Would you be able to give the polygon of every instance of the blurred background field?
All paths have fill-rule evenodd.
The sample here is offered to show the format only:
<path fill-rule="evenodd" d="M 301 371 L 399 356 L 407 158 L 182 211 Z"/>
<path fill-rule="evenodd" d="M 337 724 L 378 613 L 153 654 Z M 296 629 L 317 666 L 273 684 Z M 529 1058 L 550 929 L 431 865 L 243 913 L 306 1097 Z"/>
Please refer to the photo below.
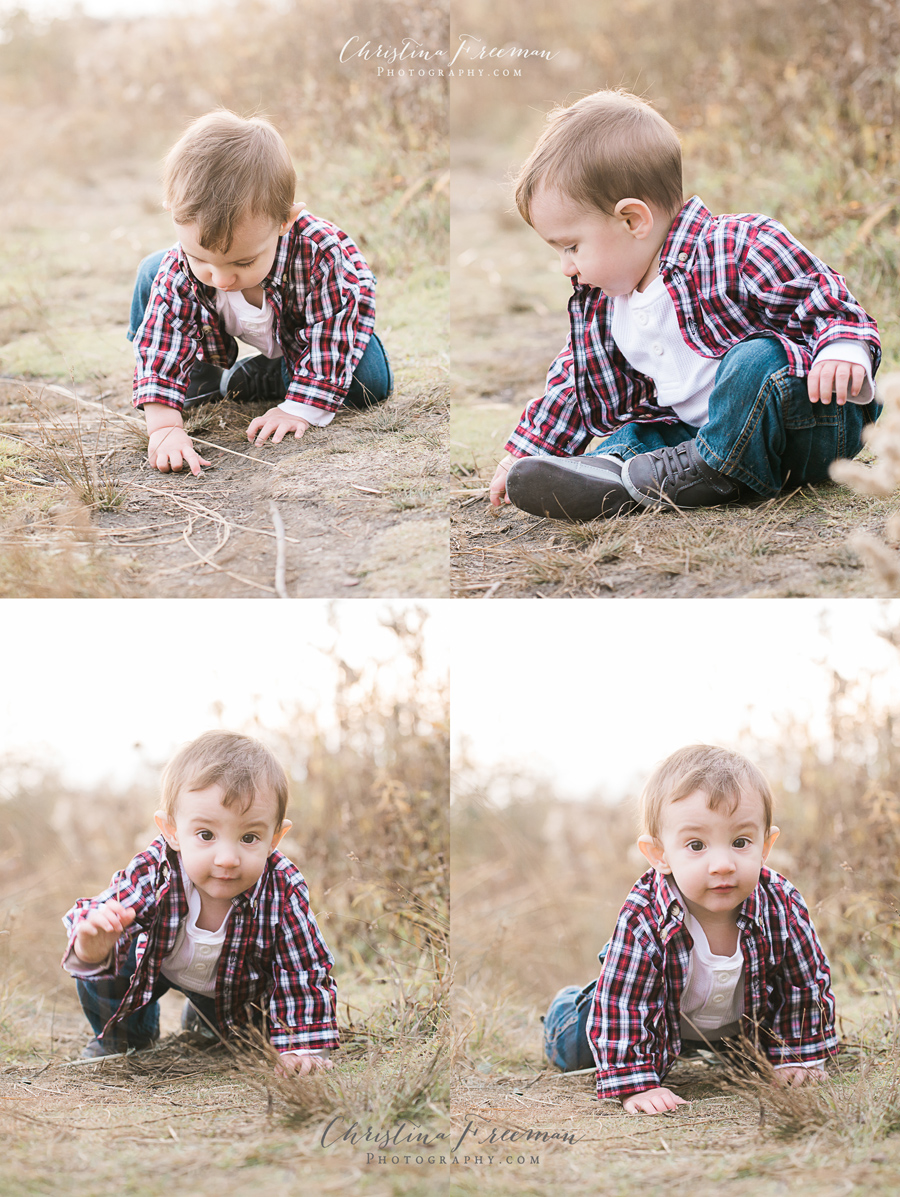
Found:
<path fill-rule="evenodd" d="M 480 77 L 458 82 L 452 94 L 453 199 L 452 222 L 452 455 L 461 490 L 481 493 L 526 402 L 541 393 L 548 366 L 566 340 L 569 287 L 556 256 L 516 213 L 509 181 L 532 147 L 551 108 L 603 87 L 622 87 L 643 96 L 673 123 L 683 140 L 686 197 L 697 193 L 713 212 L 763 212 L 778 219 L 848 280 L 850 288 L 879 322 L 887 371 L 900 362 L 900 319 L 897 302 L 900 153 L 896 123 L 900 116 L 900 13 L 889 0 L 824 0 L 812 5 L 800 0 L 625 0 L 621 3 L 499 4 L 486 13 L 472 0 L 453 5 L 453 37 L 475 28 L 486 44 L 552 51 L 553 58 L 510 60 L 522 77 Z M 862 527 L 880 533 L 897 504 L 826 486 L 815 491 L 812 512 L 801 496 L 783 510 L 764 507 L 723 521 L 716 512 L 572 532 L 505 509 L 498 524 L 479 501 L 465 507 L 456 519 L 460 596 L 477 597 L 496 584 L 494 596 L 670 596 L 872 594 L 878 586 L 843 547 L 850 529 Z"/>
<path fill-rule="evenodd" d="M 505 605 L 502 648 L 490 649 L 492 628 L 470 652 L 486 660 L 454 703 L 455 754 L 451 832 L 454 1015 L 463 1044 L 452 1108 L 523 1125 L 575 1129 L 585 1142 L 542 1161 L 542 1170 L 516 1169 L 517 1181 L 591 1194 L 601 1156 L 607 1192 L 747 1193 L 889 1193 L 900 1177 L 900 1047 L 897 998 L 900 991 L 900 774 L 897 604 L 880 612 L 808 602 L 773 605 L 732 604 L 720 615 L 704 603 L 636 605 L 616 622 L 615 641 L 601 633 L 596 616 L 563 602 L 541 605 L 544 628 L 553 628 L 579 651 L 513 663 L 508 648 L 535 626 Z M 593 1076 L 562 1078 L 542 1058 L 540 1015 L 563 984 L 587 985 L 598 973 L 597 953 L 608 940 L 625 896 L 647 864 L 636 848 L 638 792 L 655 763 L 676 747 L 693 741 L 719 743 L 739 749 L 763 768 L 774 788 L 780 836 L 769 860 L 806 898 L 833 971 L 843 1051 L 832 1084 L 811 1122 L 802 1106 L 759 1113 L 765 1090 L 740 1091 L 719 1073 L 681 1067 L 673 1081 L 692 1105 L 667 1120 L 628 1118 L 616 1103 L 596 1103 Z M 513 1181 L 494 1169 L 487 1184 L 475 1169 L 458 1177 L 458 1192 L 514 1192 Z M 646 635 L 645 610 L 651 621 L 668 616 L 680 642 L 697 650 L 662 648 Z M 503 706 L 502 725 L 486 734 L 480 692 Z"/>
<path fill-rule="evenodd" d="M 163 13 L 136 0 L 101 18 L 73 8 L 55 20 L 25 5 L 0 9 L 0 438 L 20 459 L 1 485 L 0 593 L 89 596 L 186 593 L 185 574 L 166 574 L 179 547 L 160 553 L 129 540 L 131 526 L 146 527 L 160 502 L 141 495 L 143 445 L 117 417 L 130 415 L 134 355 L 125 335 L 135 269 L 144 255 L 173 243 L 172 221 L 160 205 L 160 159 L 192 119 L 218 106 L 269 117 L 284 135 L 298 170 L 297 199 L 356 239 L 378 280 L 378 330 L 394 366 L 396 390 L 374 427 L 371 416 L 341 416 L 327 433 L 264 455 L 281 467 L 282 479 L 264 498 L 328 501 L 322 526 L 350 517 L 334 561 L 320 562 L 315 582 L 301 581 L 304 597 L 340 594 L 342 585 L 363 585 L 360 593 L 411 596 L 446 592 L 446 501 L 443 497 L 446 427 L 449 164 L 445 80 L 378 77 L 378 63 L 339 57 L 352 37 L 398 46 L 407 37 L 429 46 L 447 42 L 445 7 L 390 0 L 363 5 L 351 0 L 259 0 L 193 3 Z M 114 504 L 100 500 L 95 486 L 73 496 L 64 475 L 30 446 L 49 440 L 76 457 L 85 435 L 91 471 L 117 490 Z M 205 412 L 195 434 L 245 452 L 247 411 Z M 204 503 L 238 525 L 240 509 L 228 496 L 233 455 L 215 454 Z M 60 531 L 49 510 L 71 502 L 113 538 L 101 543 Z M 255 560 L 254 542 L 238 538 L 231 572 L 252 579 L 270 570 Z M 254 588 L 217 574 L 199 596 L 248 595 Z M 299 503 L 285 520 L 288 536 L 303 544 L 321 529 L 299 518 Z M 77 562 L 55 571 L 53 559 L 75 539 Z M 352 484 L 368 486 L 367 529 Z M 116 533 L 139 552 L 114 551 Z M 204 542 L 201 520 L 200 552 L 208 558 L 215 538 Z M 78 431 L 73 391 L 83 400 Z"/>
<path fill-rule="evenodd" d="M 306 876 L 313 910 L 336 961 L 342 1047 L 334 1071 L 311 1086 L 274 1081 L 270 1064 L 236 1070 L 219 1056 L 185 1058 L 177 1040 L 153 1054 L 94 1068 L 66 1067 L 90 1038 L 72 981 L 58 966 L 66 939 L 59 919 L 78 896 L 96 894 L 155 834 L 159 770 L 182 736 L 161 754 L 155 737 L 138 756 L 129 781 L 119 743 L 110 744 L 110 764 L 90 766 L 60 737 L 55 754 L 7 744 L 0 766 L 0 1082 L 5 1132 L 16 1132 L 4 1163 L 3 1192 L 153 1192 L 167 1175 L 193 1193 L 220 1191 L 223 1169 L 249 1169 L 227 1183 L 237 1193 L 268 1183 L 289 1192 L 304 1181 L 340 1185 L 365 1160 L 349 1144 L 328 1153 L 314 1147 L 331 1117 L 389 1126 L 407 1118 L 433 1130 L 446 1126 L 448 1073 L 448 691 L 440 633 L 424 608 L 393 606 L 342 619 L 340 610 L 310 612 L 306 636 L 282 657 L 284 668 L 297 667 L 294 702 L 254 691 L 266 677 L 249 662 L 239 671 L 257 715 L 234 720 L 235 685 L 217 699 L 214 676 L 197 682 L 195 695 L 172 696 L 184 724 L 244 730 L 270 744 L 290 774 L 292 830 L 281 846 Z M 139 1128 L 168 1114 L 175 1136 L 149 1166 L 143 1152 L 160 1152 Z M 76 702 L 84 650 L 59 653 L 67 691 Z M 135 704 L 132 721 L 134 738 L 172 725 Z M 163 1036 L 180 1030 L 181 996 L 163 997 Z M 393 1180 L 395 1192 L 416 1191 L 427 1171 L 413 1167 Z M 71 1108 L 80 1104 L 77 1159 L 69 1162 Z M 108 1113 L 116 1088 L 128 1091 L 128 1105 Z M 209 615 L 210 629 L 225 630 L 225 610 Z M 358 1191 L 383 1192 L 374 1172 Z M 46 1134 L 46 1148 L 36 1151 L 33 1133 Z M 21 703 L 40 699 L 23 684 Z M 231 1112 L 210 1116 L 210 1100 Z M 215 1165 L 209 1159 L 210 1138 L 218 1144 Z M 104 1142 L 91 1132 L 111 1126 Z M 77 781 L 91 772 L 107 781 Z"/>

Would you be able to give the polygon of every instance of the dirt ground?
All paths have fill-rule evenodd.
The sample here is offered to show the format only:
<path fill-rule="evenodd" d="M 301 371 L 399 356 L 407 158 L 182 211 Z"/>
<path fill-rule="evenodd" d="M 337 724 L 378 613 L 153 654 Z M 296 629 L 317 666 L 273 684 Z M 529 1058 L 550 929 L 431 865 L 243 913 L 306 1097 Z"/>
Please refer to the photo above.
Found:
<path fill-rule="evenodd" d="M 818 1197 L 894 1193 L 900 1173 L 900 1145 L 895 1138 L 849 1154 L 807 1142 L 790 1141 L 770 1126 L 759 1102 L 724 1082 L 716 1067 L 693 1060 L 679 1065 L 671 1075 L 672 1088 L 689 1103 L 670 1114 L 654 1117 L 626 1115 L 618 1102 L 597 1102 L 593 1076 L 514 1072 L 489 1075 L 474 1073 L 459 1080 L 452 1099 L 454 1124 L 473 1127 L 459 1154 L 470 1158 L 454 1170 L 454 1193 L 603 1193 L 613 1197 L 629 1197 L 637 1191 L 648 1194 L 676 1193 L 706 1197 L 726 1191 L 736 1197 L 765 1197 L 788 1192 Z M 502 1131 L 518 1132 L 518 1137 L 501 1140 Z"/>
<path fill-rule="evenodd" d="M 23 597 L 219 597 L 444 596 L 448 589 L 446 465 L 446 274 L 422 268 L 403 279 L 380 278 L 378 329 L 395 369 L 396 390 L 389 402 L 368 412 L 340 414 L 331 426 L 277 446 L 249 447 L 244 429 L 259 409 L 207 408 L 190 427 L 208 443 L 197 447 L 212 464 L 201 476 L 159 474 L 146 464 L 140 430 L 130 402 L 133 356 L 125 334 L 132 279 L 140 257 L 172 241 L 171 222 L 159 207 L 156 165 L 125 161 L 79 182 L 65 203 L 16 197 L 0 205 L 4 242 L 0 255 L 0 595 Z M 87 476 L 87 493 L 74 496 L 64 463 Z M 57 446 L 57 456 L 33 448 Z M 63 225 L 68 237 L 53 235 Z"/>
<path fill-rule="evenodd" d="M 454 142 L 451 317 L 453 351 L 451 461 L 455 478 L 451 544 L 453 594 L 463 598 L 594 597 L 768 597 L 869 596 L 879 593 L 878 584 L 846 543 L 853 532 L 867 531 L 881 538 L 887 519 L 900 508 L 898 498 L 874 499 L 834 485 L 811 487 L 768 503 L 686 513 L 659 512 L 574 527 L 535 518 L 506 505 L 498 512 L 487 503 L 486 490 L 506 440 L 527 402 L 541 393 L 548 366 L 566 341 L 569 285 L 559 270 L 558 258 L 517 215 L 507 180 L 523 153 L 477 142 Z"/>
<path fill-rule="evenodd" d="M 292 1125 L 283 1090 L 266 1082 L 265 1074 L 240 1068 L 223 1048 L 197 1050 L 177 1034 L 181 995 L 168 994 L 161 1000 L 163 1040 L 157 1050 L 95 1063 L 74 1063 L 86 1038 L 85 1025 L 73 1002 L 33 1004 L 27 1011 L 32 1048 L 0 1059 L 0 1140 L 5 1143 L 0 1188 L 5 1197 L 29 1194 L 90 1194 L 94 1197 L 123 1193 L 143 1197 L 159 1193 L 162 1186 L 190 1197 L 210 1197 L 225 1190 L 240 1197 L 259 1193 L 352 1192 L 374 1197 L 428 1194 L 437 1171 L 426 1163 L 384 1167 L 366 1160 L 367 1144 L 322 1141 L 328 1118 Z M 338 1066 L 351 1070 L 362 1066 L 351 1047 Z"/>

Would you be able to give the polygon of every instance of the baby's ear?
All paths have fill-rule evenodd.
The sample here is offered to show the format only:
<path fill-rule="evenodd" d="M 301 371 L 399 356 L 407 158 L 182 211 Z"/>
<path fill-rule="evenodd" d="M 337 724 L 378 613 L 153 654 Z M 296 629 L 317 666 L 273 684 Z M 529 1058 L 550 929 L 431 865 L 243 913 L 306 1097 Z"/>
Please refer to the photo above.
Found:
<path fill-rule="evenodd" d="M 168 819 L 167 813 L 159 809 L 155 814 L 154 818 L 157 826 L 170 846 L 177 851 L 179 848 L 176 828 Z"/>
<path fill-rule="evenodd" d="M 653 868 L 662 873 L 670 873 L 671 869 L 666 860 L 663 846 L 660 841 L 649 835 L 644 834 L 640 836 L 637 842 L 637 846 Z"/>
<path fill-rule="evenodd" d="M 287 832 L 292 828 L 292 821 L 285 819 L 282 823 L 280 828 L 275 833 L 270 847 L 270 851 L 273 851 Z"/>

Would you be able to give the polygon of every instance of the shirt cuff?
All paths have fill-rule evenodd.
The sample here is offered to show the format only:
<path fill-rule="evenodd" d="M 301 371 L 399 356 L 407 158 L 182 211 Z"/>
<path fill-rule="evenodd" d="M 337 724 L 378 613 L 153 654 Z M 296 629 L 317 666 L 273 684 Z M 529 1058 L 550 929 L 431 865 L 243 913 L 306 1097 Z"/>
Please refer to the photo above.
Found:
<path fill-rule="evenodd" d="M 294 400 L 286 399 L 279 405 L 279 410 L 284 410 L 287 414 L 304 419 L 308 423 L 315 426 L 324 427 L 334 419 L 335 412 L 305 404 Z"/>
<path fill-rule="evenodd" d="M 812 364 L 814 366 L 823 361 L 843 361 L 862 366 L 866 372 L 866 377 L 857 396 L 848 395 L 848 401 L 860 405 L 868 404 L 874 396 L 874 385 L 872 375 L 872 361 L 868 348 L 861 342 L 845 338 L 830 342 L 817 353 Z"/>
<path fill-rule="evenodd" d="M 301 1056 L 317 1056 L 324 1059 L 330 1058 L 331 1052 L 330 1048 L 327 1047 L 318 1049 L 291 1049 L 283 1051 L 280 1054 L 286 1055 L 291 1054 Z"/>
<path fill-rule="evenodd" d="M 88 964 L 80 959 L 72 948 L 62 962 L 64 970 L 76 978 L 88 978 L 109 972 L 111 961 L 111 954 L 105 960 L 97 964 Z"/>
<path fill-rule="evenodd" d="M 825 1061 L 798 1061 L 794 1062 L 785 1062 L 772 1065 L 775 1070 L 787 1068 L 795 1068 L 816 1069 L 821 1071 L 825 1071 Z"/>

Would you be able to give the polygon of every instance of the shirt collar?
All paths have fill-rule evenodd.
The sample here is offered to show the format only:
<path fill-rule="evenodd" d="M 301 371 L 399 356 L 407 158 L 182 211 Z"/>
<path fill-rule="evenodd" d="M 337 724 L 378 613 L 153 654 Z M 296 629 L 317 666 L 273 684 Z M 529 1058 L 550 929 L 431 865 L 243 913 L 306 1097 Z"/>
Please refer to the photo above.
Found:
<path fill-rule="evenodd" d="M 660 269 L 688 271 L 691 267 L 697 242 L 712 219 L 712 215 L 699 198 L 694 196 L 684 204 L 670 227 L 669 233 L 660 253 Z"/>
<path fill-rule="evenodd" d="M 654 875 L 651 888 L 651 910 L 661 931 L 668 923 L 682 924 L 684 916 L 684 910 L 681 897 L 676 887 L 669 879 L 667 875 L 654 870 Z"/>

